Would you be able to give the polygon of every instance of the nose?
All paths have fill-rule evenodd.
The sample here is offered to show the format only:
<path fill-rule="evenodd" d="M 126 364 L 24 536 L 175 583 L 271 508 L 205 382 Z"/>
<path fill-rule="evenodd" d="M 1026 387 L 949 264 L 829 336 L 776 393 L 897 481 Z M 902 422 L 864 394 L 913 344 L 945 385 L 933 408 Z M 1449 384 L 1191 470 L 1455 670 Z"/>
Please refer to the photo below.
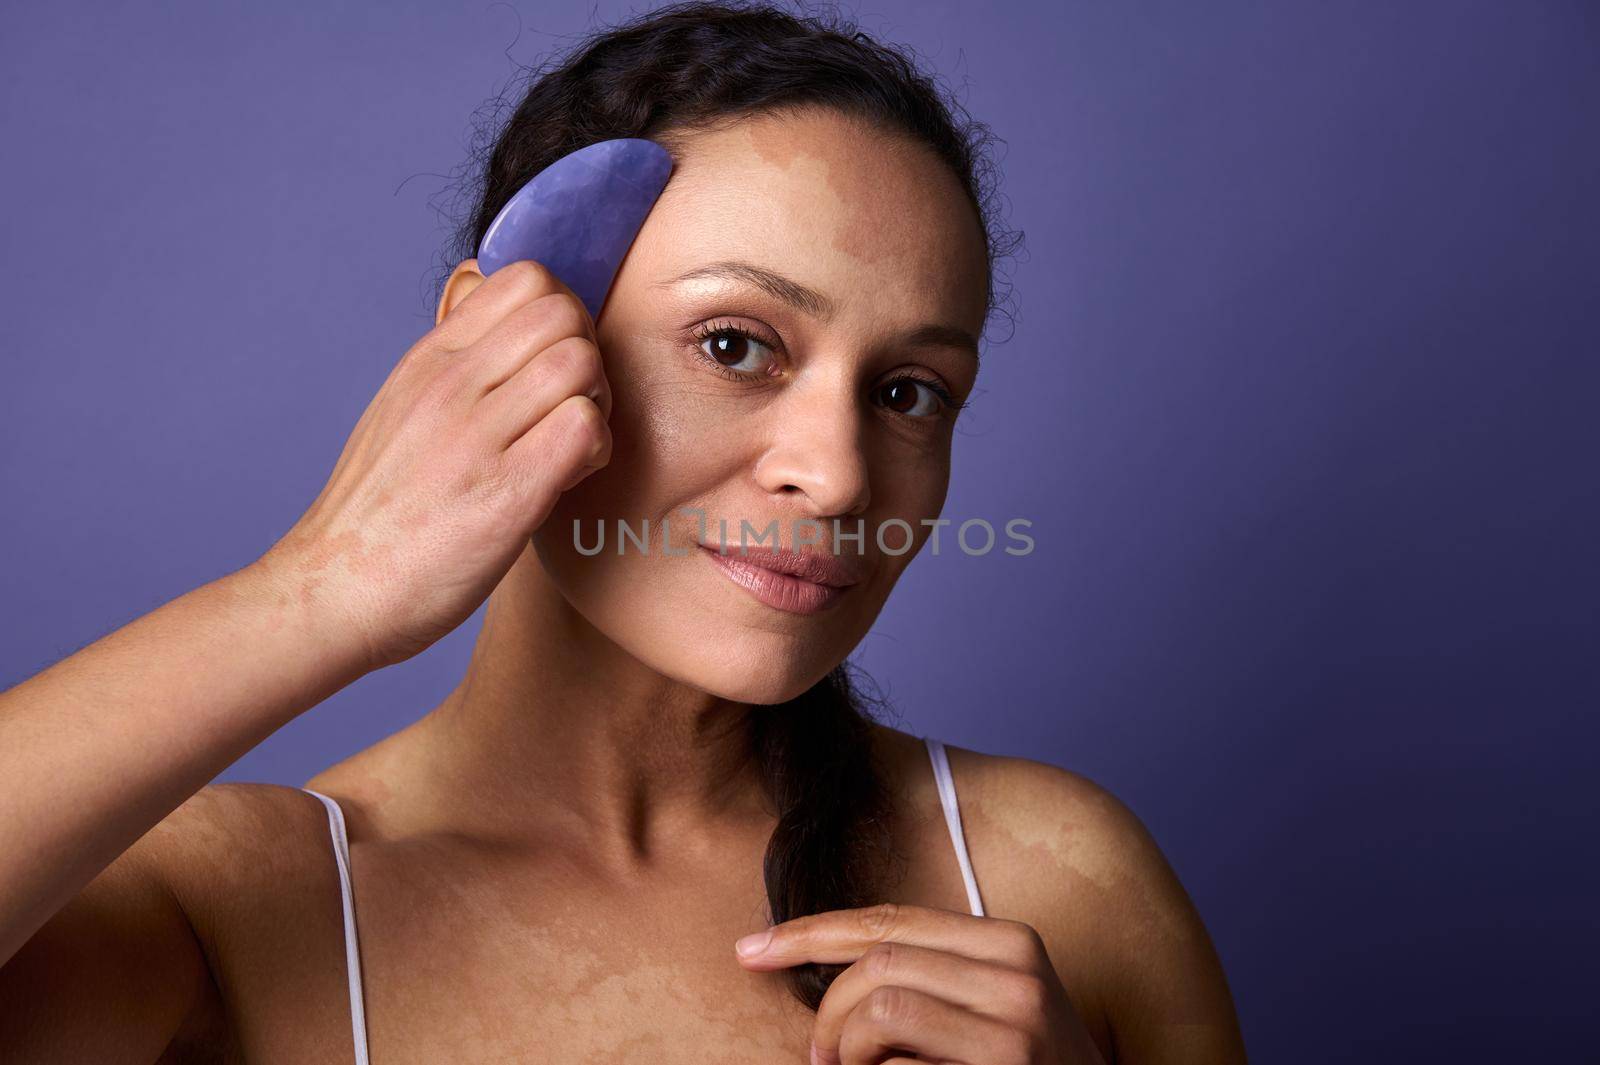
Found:
<path fill-rule="evenodd" d="M 858 516 L 865 510 L 870 499 L 868 463 L 863 450 L 861 412 L 847 382 L 815 383 L 808 389 L 794 388 L 768 410 L 773 420 L 767 447 L 756 463 L 755 478 L 761 488 L 791 506 L 799 501 L 806 517 L 821 519 Z"/>

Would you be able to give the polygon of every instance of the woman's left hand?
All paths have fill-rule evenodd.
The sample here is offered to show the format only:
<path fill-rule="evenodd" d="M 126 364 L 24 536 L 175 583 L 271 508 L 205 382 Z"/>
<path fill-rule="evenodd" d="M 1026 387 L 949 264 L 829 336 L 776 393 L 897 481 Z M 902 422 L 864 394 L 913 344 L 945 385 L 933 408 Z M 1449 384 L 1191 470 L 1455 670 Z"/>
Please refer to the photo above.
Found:
<path fill-rule="evenodd" d="M 766 949 L 738 959 L 747 969 L 767 971 L 810 962 L 850 965 L 828 986 L 812 1028 L 812 1061 L 821 1065 L 910 1065 L 911 1061 L 993 1065 L 1106 1065 L 1073 1005 L 1035 928 L 1021 922 L 917 906 L 887 903 L 868 907 L 808 915 L 772 926 Z"/>

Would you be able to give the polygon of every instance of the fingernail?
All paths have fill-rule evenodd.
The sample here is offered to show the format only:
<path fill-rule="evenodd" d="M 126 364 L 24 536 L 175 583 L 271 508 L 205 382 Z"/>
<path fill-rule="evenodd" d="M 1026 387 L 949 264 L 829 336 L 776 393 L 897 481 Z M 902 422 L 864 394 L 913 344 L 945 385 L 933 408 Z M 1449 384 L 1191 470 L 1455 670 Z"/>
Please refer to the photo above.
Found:
<path fill-rule="evenodd" d="M 766 948 L 772 938 L 772 934 L 770 930 L 745 936 L 736 941 L 736 950 L 739 955 L 747 957 L 758 953 Z"/>

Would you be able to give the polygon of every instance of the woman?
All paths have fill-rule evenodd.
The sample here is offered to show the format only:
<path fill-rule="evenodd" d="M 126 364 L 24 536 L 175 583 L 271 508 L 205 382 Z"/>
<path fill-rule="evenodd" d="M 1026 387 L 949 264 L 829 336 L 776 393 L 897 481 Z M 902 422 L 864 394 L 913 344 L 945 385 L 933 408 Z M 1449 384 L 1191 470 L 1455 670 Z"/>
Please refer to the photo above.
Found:
<path fill-rule="evenodd" d="M 1045 763 L 943 747 L 872 720 L 843 665 L 914 553 L 872 532 L 900 518 L 923 545 L 946 497 L 953 422 L 978 373 L 977 340 L 992 309 L 996 237 L 980 125 L 956 123 L 940 94 L 899 55 L 859 34 L 765 8 L 693 4 L 665 8 L 591 40 L 534 83 L 496 142 L 431 330 L 400 361 L 357 425 L 323 490 L 299 522 L 258 562 L 172 601 L 0 697 L 0 763 L 7 846 L 0 850 L 0 1057 L 7 1061 L 629 1061 L 1070 1063 L 1243 1060 L 1241 1039 L 1217 955 L 1184 891 L 1137 818 L 1089 780 Z M 598 321 L 539 263 L 515 263 L 484 278 L 471 255 L 501 205 L 554 158 L 613 136 L 652 138 L 672 152 L 674 172 L 620 268 Z M 296 787 L 206 783 L 273 731 L 363 674 L 414 655 L 469 617 L 489 599 L 467 676 L 443 703 L 410 726 Z M 777 576 L 785 556 L 738 557 L 741 520 L 762 531 L 775 520 L 806 576 Z M 601 523 L 651 530 L 645 549 L 591 551 Z M 798 522 L 868 535 L 808 546 Z M 772 926 L 769 949 L 744 958 L 734 941 Z"/>

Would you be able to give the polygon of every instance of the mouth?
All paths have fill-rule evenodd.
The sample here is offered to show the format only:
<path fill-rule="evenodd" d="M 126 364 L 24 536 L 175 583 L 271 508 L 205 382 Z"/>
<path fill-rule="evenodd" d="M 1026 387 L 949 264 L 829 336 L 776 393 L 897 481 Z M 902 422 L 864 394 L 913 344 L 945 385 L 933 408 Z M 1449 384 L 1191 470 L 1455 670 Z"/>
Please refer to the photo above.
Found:
<path fill-rule="evenodd" d="M 699 544 L 702 552 L 730 579 L 766 605 L 797 614 L 815 614 L 835 604 L 859 579 L 851 566 L 835 556 L 786 551 L 750 546 L 729 548 L 725 555 L 716 545 Z"/>

